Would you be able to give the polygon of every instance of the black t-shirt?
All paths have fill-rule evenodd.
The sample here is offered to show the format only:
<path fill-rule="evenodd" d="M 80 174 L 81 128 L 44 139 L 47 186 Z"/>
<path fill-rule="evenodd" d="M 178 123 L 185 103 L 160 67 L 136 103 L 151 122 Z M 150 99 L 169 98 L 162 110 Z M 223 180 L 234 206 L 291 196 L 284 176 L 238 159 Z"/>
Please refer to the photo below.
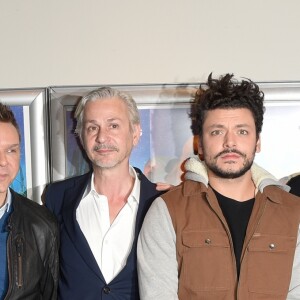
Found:
<path fill-rule="evenodd" d="M 240 272 L 240 262 L 241 254 L 245 237 L 248 224 L 252 211 L 254 203 L 254 198 L 244 201 L 240 202 L 230 198 L 224 196 L 214 190 L 215 193 L 224 216 L 226 220 L 230 230 L 232 238 L 236 260 L 237 271 L 238 277 Z"/>

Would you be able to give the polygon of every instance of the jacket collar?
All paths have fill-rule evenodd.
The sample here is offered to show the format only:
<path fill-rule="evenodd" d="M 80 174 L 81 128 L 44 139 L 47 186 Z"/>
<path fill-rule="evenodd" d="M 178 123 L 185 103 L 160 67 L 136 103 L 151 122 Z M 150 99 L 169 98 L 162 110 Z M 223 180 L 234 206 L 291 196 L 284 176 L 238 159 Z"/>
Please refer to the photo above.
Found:
<path fill-rule="evenodd" d="M 76 219 L 76 210 L 82 198 L 84 192 L 91 178 L 91 172 L 77 178 L 73 181 L 73 185 L 65 191 L 63 207 L 62 208 L 62 217 L 64 221 L 65 226 L 69 236 L 74 246 L 81 255 L 85 262 L 94 273 L 105 282 L 104 278 L 102 275 L 94 257 L 86 239 L 85 238 Z"/>
<path fill-rule="evenodd" d="M 283 190 L 288 192 L 290 189 L 290 187 L 282 183 L 267 171 L 261 167 L 254 163 L 251 168 L 252 179 L 256 187 L 256 190 L 262 193 L 267 186 L 276 186 Z M 207 189 L 209 180 L 207 172 L 207 168 L 204 162 L 197 158 L 192 157 L 187 160 L 184 165 L 186 172 L 183 178 L 190 180 L 203 183 Z"/>

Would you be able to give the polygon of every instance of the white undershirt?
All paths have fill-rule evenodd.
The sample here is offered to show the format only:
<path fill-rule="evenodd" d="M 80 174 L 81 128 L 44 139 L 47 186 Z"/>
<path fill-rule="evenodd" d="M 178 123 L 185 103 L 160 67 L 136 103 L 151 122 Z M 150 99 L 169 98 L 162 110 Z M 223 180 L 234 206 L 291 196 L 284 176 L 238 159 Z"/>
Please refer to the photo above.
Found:
<path fill-rule="evenodd" d="M 122 269 L 125 265 L 133 244 L 135 229 L 135 224 L 138 207 L 140 191 L 140 182 L 134 169 L 130 166 L 130 173 L 135 179 L 135 183 L 128 200 L 111 225 L 110 221 L 108 201 L 107 196 L 98 194 L 94 187 L 94 174 L 92 175 L 90 184 L 88 185 L 81 201 L 76 211 L 76 218 L 103 275 L 108 284 Z"/>

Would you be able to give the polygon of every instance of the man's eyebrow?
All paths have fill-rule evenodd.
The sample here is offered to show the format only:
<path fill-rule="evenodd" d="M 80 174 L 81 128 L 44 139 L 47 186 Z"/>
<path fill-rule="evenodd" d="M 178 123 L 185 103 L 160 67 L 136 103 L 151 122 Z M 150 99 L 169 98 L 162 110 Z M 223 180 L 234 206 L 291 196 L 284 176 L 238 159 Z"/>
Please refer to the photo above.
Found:
<path fill-rule="evenodd" d="M 220 124 L 216 123 L 216 124 L 209 125 L 208 128 L 224 128 L 227 126 Z M 250 127 L 250 125 L 245 123 L 241 123 L 243 124 L 238 124 L 234 126 L 235 128 Z"/>
<path fill-rule="evenodd" d="M 115 121 L 119 121 L 123 119 L 116 117 L 112 118 L 110 118 L 106 120 L 110 122 Z"/>
<path fill-rule="evenodd" d="M 6 149 L 13 148 L 19 148 L 20 147 L 20 143 L 16 144 L 8 144 L 4 147 L 6 147 Z"/>
<path fill-rule="evenodd" d="M 242 124 L 237 124 L 236 127 L 250 127 L 250 125 L 246 123 L 240 123 Z"/>
<path fill-rule="evenodd" d="M 209 128 L 224 128 L 225 126 L 221 124 L 215 124 L 217 123 L 213 124 L 212 124 L 207 127 Z"/>
<path fill-rule="evenodd" d="M 90 120 L 84 120 L 83 123 L 97 123 L 97 121 L 92 119 Z"/>
<path fill-rule="evenodd" d="M 105 120 L 109 122 L 117 121 L 121 121 L 123 119 L 116 117 L 112 117 L 114 118 L 109 118 Z M 84 119 L 84 123 L 91 123 L 98 124 L 98 121 L 93 119 L 89 120 L 90 119 L 86 119 L 85 121 Z"/>

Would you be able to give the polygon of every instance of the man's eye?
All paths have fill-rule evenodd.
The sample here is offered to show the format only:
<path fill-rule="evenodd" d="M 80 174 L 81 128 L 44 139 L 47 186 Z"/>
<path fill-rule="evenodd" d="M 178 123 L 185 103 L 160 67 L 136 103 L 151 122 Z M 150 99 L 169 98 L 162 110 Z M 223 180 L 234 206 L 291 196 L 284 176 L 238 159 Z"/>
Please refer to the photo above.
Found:
<path fill-rule="evenodd" d="M 222 134 L 222 131 L 220 130 L 215 130 L 211 132 L 211 136 L 212 135 L 214 136 Z"/>
<path fill-rule="evenodd" d="M 8 149 L 7 152 L 10 153 L 16 153 L 18 151 L 15 149 Z"/>
<path fill-rule="evenodd" d="M 243 135 L 247 135 L 248 133 L 248 131 L 243 129 L 242 128 L 239 132 L 239 134 Z"/>
<path fill-rule="evenodd" d="M 97 131 L 97 127 L 95 126 L 89 126 L 87 129 L 88 132 L 93 132 Z"/>
<path fill-rule="evenodd" d="M 115 129 L 119 128 L 119 125 L 118 124 L 112 124 L 109 126 L 113 129 Z"/>

